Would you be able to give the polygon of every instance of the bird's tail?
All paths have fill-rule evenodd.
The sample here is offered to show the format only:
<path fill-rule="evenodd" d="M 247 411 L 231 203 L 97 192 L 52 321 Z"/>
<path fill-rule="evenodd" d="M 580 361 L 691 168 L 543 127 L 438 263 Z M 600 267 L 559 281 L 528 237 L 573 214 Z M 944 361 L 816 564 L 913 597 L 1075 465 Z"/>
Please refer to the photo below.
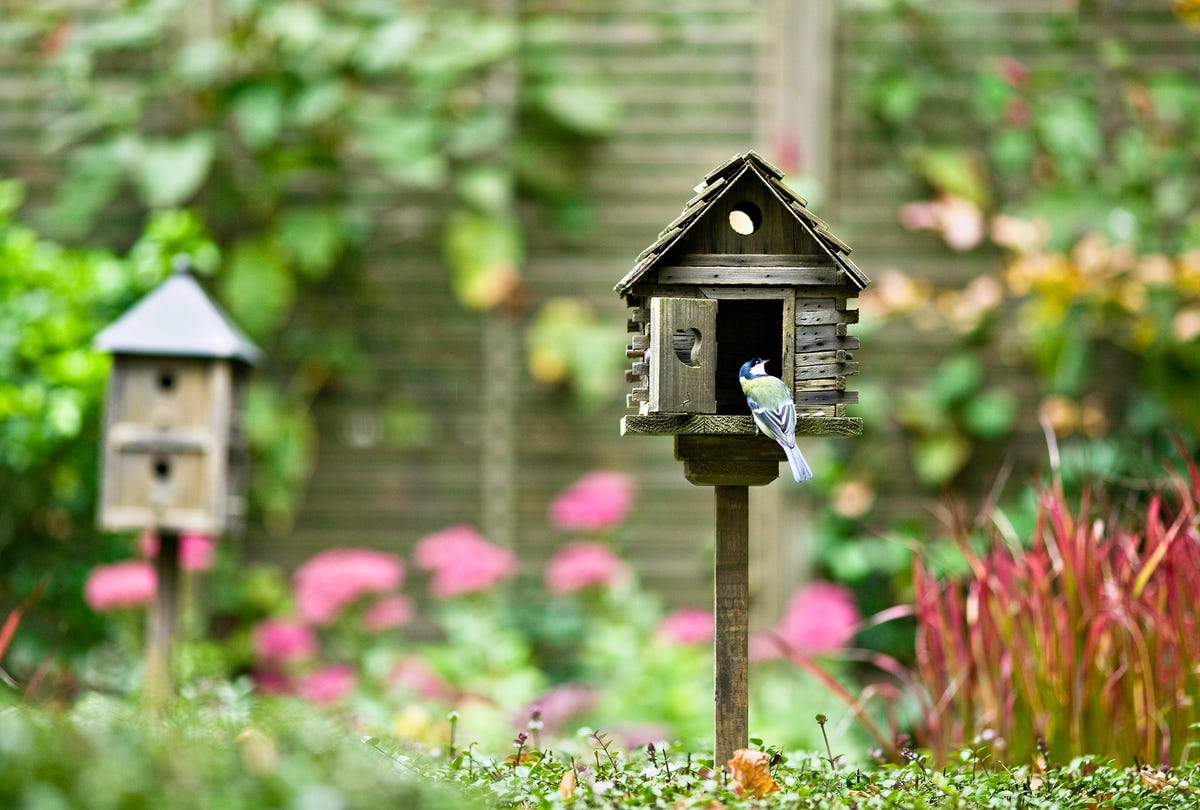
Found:
<path fill-rule="evenodd" d="M 799 448 L 794 446 L 792 447 L 784 447 L 794 477 L 796 482 L 802 482 L 810 480 L 813 476 L 812 472 Z"/>

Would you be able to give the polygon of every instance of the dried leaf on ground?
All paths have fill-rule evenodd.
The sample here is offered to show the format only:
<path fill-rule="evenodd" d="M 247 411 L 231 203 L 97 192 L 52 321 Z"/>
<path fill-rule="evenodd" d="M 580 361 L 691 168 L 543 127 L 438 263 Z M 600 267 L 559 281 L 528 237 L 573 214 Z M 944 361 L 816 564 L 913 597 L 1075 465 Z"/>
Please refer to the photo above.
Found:
<path fill-rule="evenodd" d="M 733 780 L 732 788 L 734 793 L 739 796 L 761 797 L 779 791 L 780 787 L 771 777 L 769 767 L 769 757 L 765 752 L 746 749 L 737 749 L 727 764 Z"/>

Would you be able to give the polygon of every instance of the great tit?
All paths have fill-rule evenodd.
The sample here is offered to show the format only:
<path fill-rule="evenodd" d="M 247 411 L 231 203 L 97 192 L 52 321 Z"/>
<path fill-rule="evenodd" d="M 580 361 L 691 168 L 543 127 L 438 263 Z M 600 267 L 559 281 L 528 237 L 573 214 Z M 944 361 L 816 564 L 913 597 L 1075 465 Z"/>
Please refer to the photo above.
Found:
<path fill-rule="evenodd" d="M 795 481 L 802 482 L 811 479 L 813 475 L 795 441 L 796 412 L 792 396 L 786 385 L 778 378 L 768 375 L 765 370 L 766 360 L 752 359 L 743 364 L 739 373 L 739 382 L 745 395 L 755 423 L 761 431 L 775 439 L 787 455 Z"/>

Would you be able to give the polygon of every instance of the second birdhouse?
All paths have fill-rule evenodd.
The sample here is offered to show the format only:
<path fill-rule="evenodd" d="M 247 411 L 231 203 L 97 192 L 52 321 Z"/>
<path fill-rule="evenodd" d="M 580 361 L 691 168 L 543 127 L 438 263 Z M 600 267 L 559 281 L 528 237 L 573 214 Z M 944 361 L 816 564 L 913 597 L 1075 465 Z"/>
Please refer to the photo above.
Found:
<path fill-rule="evenodd" d="M 751 358 L 767 359 L 767 371 L 783 380 L 793 391 L 800 432 L 857 432 L 855 424 L 844 431 L 827 428 L 846 419 L 845 405 L 857 402 L 857 393 L 846 389 L 846 378 L 857 372 L 858 339 L 847 334 L 847 327 L 858 320 L 858 311 L 849 305 L 870 281 L 848 258 L 851 249 L 808 210 L 806 201 L 782 182 L 783 173 L 753 151 L 735 156 L 707 176 L 681 214 L 664 229 L 615 288 L 630 306 L 629 329 L 632 335 L 627 353 L 634 363 L 625 378 L 634 385 L 626 400 L 639 414 L 622 420 L 625 433 L 754 433 L 737 376 L 742 363 Z M 832 425 L 816 430 L 815 421 L 828 419 Z"/>
<path fill-rule="evenodd" d="M 244 514 L 246 451 L 240 424 L 240 412 L 249 366 L 258 362 L 262 353 L 208 298 L 182 260 L 171 277 L 98 335 L 94 345 L 115 355 L 107 393 L 99 523 L 107 530 L 154 529 L 168 531 L 192 531 L 216 534 L 238 526 Z"/>

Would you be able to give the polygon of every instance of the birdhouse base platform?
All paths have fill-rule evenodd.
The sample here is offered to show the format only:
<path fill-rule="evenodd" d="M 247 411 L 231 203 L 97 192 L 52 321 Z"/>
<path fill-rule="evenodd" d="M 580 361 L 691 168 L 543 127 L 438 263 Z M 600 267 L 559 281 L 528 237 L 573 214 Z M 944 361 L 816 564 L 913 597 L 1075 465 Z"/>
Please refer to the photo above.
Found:
<path fill-rule="evenodd" d="M 665 414 L 629 415 L 622 417 L 620 431 L 622 436 L 633 435 L 673 435 L 752 436 L 758 432 L 751 415 Z M 797 416 L 795 436 L 849 437 L 860 436 L 863 430 L 863 419 L 858 417 L 815 417 Z"/>

